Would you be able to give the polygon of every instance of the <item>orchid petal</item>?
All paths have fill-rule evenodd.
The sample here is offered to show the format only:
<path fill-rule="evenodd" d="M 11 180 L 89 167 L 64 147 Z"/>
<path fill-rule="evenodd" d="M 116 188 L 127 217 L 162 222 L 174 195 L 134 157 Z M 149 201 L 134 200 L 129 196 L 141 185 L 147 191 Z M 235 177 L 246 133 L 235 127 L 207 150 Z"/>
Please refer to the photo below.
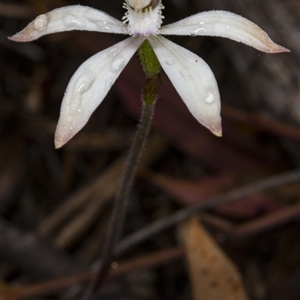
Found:
<path fill-rule="evenodd" d="M 113 84 L 138 48 L 144 40 L 144 37 L 130 37 L 125 40 L 120 42 L 115 45 L 100 52 L 91 57 L 80 66 L 71 79 L 67 87 L 61 108 L 59 121 L 55 133 L 55 147 L 58 148 L 62 146 L 74 136 L 78 131 L 82 129 L 87 122 L 94 111 L 101 103 Z"/>
<path fill-rule="evenodd" d="M 40 15 L 30 23 L 21 31 L 9 38 L 14 41 L 21 42 L 26 42 L 35 40 L 44 35 L 49 34 L 66 31 L 77 30 L 83 30 L 101 32 L 109 33 L 128 34 L 127 26 L 120 21 L 103 12 L 86 6 L 74 5 L 55 9 L 45 14 Z"/>
<path fill-rule="evenodd" d="M 178 93 L 192 114 L 202 125 L 206 127 L 216 135 L 221 137 L 222 133 L 220 111 L 220 97 L 216 80 L 210 68 L 200 57 L 186 49 L 162 37 L 150 37 L 148 39 L 162 67 L 170 79 Z"/>
<path fill-rule="evenodd" d="M 168 35 L 179 35 L 202 36 L 217 36 L 231 39 L 253 47 L 263 52 L 272 53 L 289 52 L 289 50 L 273 42 L 269 37 L 265 31 L 255 24 L 247 19 L 233 13 L 225 11 L 210 11 L 199 13 L 176 22 L 162 27 L 159 34 Z"/>

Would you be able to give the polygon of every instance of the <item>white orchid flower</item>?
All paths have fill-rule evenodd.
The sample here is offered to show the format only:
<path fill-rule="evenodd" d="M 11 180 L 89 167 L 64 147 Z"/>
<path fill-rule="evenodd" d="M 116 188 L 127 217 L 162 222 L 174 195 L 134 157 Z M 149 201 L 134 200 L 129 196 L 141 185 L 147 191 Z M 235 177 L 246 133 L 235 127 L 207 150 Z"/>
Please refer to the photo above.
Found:
<path fill-rule="evenodd" d="M 238 15 L 225 11 L 211 11 L 199 13 L 174 23 L 161 27 L 163 18 L 162 14 L 163 6 L 160 0 L 126 0 L 123 7 L 127 10 L 122 22 L 101 11 L 86 6 L 76 5 L 59 8 L 39 16 L 20 32 L 9 38 L 18 42 L 26 42 L 35 40 L 44 35 L 58 32 L 74 30 L 82 30 L 130 35 L 130 37 L 94 55 L 80 66 L 71 79 L 66 89 L 61 108 L 60 116 L 55 135 L 55 147 L 59 148 L 72 138 L 87 122 L 94 111 L 103 100 L 113 84 L 136 51 L 145 40 L 149 41 L 163 69 L 170 79 L 178 93 L 193 116 L 213 133 L 218 136 L 222 135 L 220 111 L 220 98 L 217 83 L 209 66 L 197 55 L 163 37 L 162 35 L 217 36 L 231 39 L 253 47 L 264 52 L 270 53 L 289 52 L 286 48 L 274 43 L 262 29 L 250 21 Z"/>

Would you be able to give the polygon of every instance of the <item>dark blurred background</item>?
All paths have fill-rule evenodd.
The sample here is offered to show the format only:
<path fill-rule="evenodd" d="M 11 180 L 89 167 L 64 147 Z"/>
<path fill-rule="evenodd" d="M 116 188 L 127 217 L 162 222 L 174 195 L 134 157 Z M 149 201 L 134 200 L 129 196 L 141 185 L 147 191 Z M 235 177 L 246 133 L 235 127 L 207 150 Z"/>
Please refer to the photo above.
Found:
<path fill-rule="evenodd" d="M 119 19 L 123 17 L 122 1 L 100 1 L 38 0 L 10 1 L 0 1 L 1 82 L 1 167 L 0 176 L 1 248 L 1 283 L 3 299 L 17 299 L 13 287 L 33 286 L 44 281 L 88 270 L 99 258 L 103 235 L 127 151 L 130 147 L 140 112 L 140 93 L 145 81 L 137 55 L 133 58 L 82 131 L 62 149 L 54 150 L 53 138 L 64 91 L 74 71 L 90 56 L 125 38 L 119 35 L 75 31 L 49 35 L 30 43 L 13 43 L 6 38 L 22 29 L 38 15 L 61 6 L 79 4 L 102 10 Z M 221 0 L 164 0 L 165 25 L 204 10 L 227 10 L 244 16 L 263 28 L 275 42 L 292 51 L 284 54 L 266 54 L 241 44 L 226 39 L 210 37 L 168 37 L 173 41 L 189 49 L 204 59 L 212 69 L 218 82 L 222 101 L 223 138 L 216 138 L 192 118 L 166 76 L 162 73 L 162 86 L 149 139 L 132 194 L 124 235 L 137 231 L 157 220 L 165 218 L 186 207 L 204 202 L 211 197 L 253 182 L 258 182 L 269 176 L 284 173 L 300 167 L 300 137 L 299 68 L 300 62 L 299 1 L 295 0 Z M 300 299 L 300 269 L 299 214 L 291 213 L 284 216 L 280 214 L 294 207 L 299 210 L 299 182 L 284 185 L 265 192 L 260 192 L 228 204 L 218 206 L 209 212 L 220 222 L 213 222 L 206 213 L 206 228 L 240 269 L 250 299 L 261 300 Z M 130 270 L 105 286 L 102 299 L 192 299 L 192 289 L 183 251 L 170 261 L 162 259 L 160 267 L 141 267 L 139 271 Z M 182 248 L 177 226 L 159 233 L 122 253 L 122 260 L 131 259 L 147 253 Z M 67 288 L 35 295 L 39 299 L 76 299 L 84 286 L 74 284 Z M 252 221 L 256 230 L 237 235 L 232 231 L 224 233 L 224 221 L 238 227 Z M 258 221 L 269 215 L 273 218 L 270 227 Z"/>

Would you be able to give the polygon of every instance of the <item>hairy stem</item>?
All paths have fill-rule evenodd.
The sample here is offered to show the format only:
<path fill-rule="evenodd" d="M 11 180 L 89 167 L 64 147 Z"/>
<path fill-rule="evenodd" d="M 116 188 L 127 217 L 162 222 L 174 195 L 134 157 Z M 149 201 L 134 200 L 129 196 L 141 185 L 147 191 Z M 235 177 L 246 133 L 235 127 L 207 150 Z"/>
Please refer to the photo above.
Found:
<path fill-rule="evenodd" d="M 128 156 L 126 165 L 116 197 L 113 206 L 102 250 L 101 261 L 100 265 L 95 277 L 83 299 L 88 300 L 96 293 L 103 282 L 106 278 L 110 270 L 112 262 L 116 257 L 116 246 L 121 235 L 128 206 L 130 193 L 133 183 L 138 163 L 145 145 L 150 128 L 155 104 L 160 86 L 160 65 L 148 41 L 145 41 L 141 46 L 138 52 L 140 57 L 141 63 L 147 79 L 142 94 L 143 108 L 138 128 L 136 133 Z"/>
<path fill-rule="evenodd" d="M 127 162 L 121 181 L 120 186 L 115 199 L 104 241 L 101 258 L 101 264 L 92 284 L 85 299 L 89 299 L 91 295 L 93 295 L 106 277 L 111 267 L 111 264 L 115 258 L 114 251 L 115 253 L 115 247 L 121 235 L 124 224 L 126 214 L 129 201 L 131 188 L 133 184 L 134 178 L 136 171 L 137 165 L 140 159 L 150 128 L 154 106 L 154 102 L 150 104 L 144 102 L 140 123 L 130 150 Z"/>

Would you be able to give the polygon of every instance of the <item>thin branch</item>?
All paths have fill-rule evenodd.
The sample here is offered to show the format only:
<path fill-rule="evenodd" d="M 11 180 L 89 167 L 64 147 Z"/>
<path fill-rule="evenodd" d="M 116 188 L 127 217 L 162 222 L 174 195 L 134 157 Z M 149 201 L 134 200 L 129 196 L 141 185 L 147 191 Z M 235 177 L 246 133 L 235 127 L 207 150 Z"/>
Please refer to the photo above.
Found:
<path fill-rule="evenodd" d="M 215 228 L 219 231 L 224 233 L 227 236 L 234 239 L 241 239 L 248 238 L 251 236 L 257 235 L 266 231 L 277 227 L 285 224 L 294 220 L 300 221 L 300 203 L 296 203 L 298 204 L 288 206 L 269 213 L 238 225 L 221 217 L 207 213 L 201 214 L 201 220 L 206 224 Z"/>

